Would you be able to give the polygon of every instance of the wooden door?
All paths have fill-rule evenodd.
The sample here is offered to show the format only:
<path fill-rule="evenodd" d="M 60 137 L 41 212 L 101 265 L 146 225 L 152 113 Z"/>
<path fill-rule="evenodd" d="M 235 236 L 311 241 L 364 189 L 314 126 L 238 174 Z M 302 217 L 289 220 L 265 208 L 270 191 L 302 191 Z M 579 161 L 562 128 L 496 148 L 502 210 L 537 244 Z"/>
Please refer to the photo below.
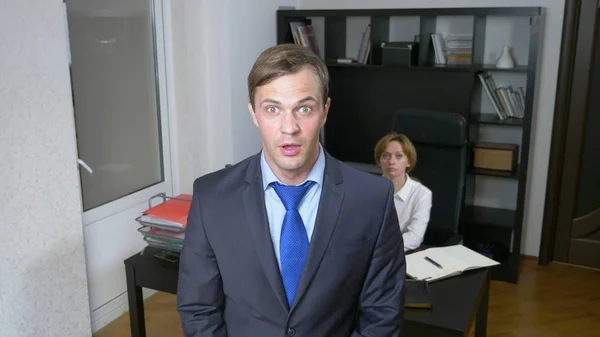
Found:
<path fill-rule="evenodd" d="M 566 122 L 566 129 L 562 167 L 556 215 L 556 233 L 554 237 L 554 260 L 589 267 L 600 268 L 600 11 L 598 7 L 598 0 L 581 0 L 579 19 L 573 61 L 573 71 Z"/>

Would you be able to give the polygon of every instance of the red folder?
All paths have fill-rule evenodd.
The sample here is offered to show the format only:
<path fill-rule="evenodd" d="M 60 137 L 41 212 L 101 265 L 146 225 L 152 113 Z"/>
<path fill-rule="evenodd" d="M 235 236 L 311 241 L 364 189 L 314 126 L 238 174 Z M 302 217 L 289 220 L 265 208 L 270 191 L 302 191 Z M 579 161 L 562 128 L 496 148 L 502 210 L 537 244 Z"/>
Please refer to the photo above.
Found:
<path fill-rule="evenodd" d="M 179 228 L 185 228 L 187 224 L 187 219 L 189 211 L 191 205 L 192 195 L 186 194 L 181 194 L 173 198 L 168 199 L 164 202 L 148 209 L 143 212 L 143 215 L 140 220 L 148 223 L 152 223 L 163 226 L 169 226 Z"/>

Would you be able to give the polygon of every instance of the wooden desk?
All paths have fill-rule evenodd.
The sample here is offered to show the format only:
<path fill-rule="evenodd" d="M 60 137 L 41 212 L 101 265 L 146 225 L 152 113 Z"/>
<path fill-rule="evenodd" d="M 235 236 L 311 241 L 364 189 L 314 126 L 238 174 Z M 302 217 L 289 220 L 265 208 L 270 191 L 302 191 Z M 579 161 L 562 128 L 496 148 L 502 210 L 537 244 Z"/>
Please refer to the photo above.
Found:
<path fill-rule="evenodd" d="M 417 336 L 467 336 L 472 323 L 476 320 L 475 337 L 486 337 L 487 316 L 489 293 L 489 271 L 485 269 L 475 271 L 471 271 L 458 277 L 431 283 L 429 288 L 431 293 L 433 305 L 433 309 L 405 309 L 404 337 Z M 148 247 L 143 254 L 138 253 L 125 260 L 131 331 L 131 337 L 146 337 L 142 288 L 148 288 L 173 294 L 177 291 L 178 272 L 179 264 L 164 261 L 153 256 L 158 250 Z"/>
<path fill-rule="evenodd" d="M 430 293 L 432 298 L 432 309 L 405 309 L 405 336 L 468 336 L 471 326 L 475 320 L 475 337 L 485 337 L 487 328 L 487 318 L 489 295 L 490 272 L 487 268 L 468 272 L 460 276 L 434 282 L 429 284 Z"/>

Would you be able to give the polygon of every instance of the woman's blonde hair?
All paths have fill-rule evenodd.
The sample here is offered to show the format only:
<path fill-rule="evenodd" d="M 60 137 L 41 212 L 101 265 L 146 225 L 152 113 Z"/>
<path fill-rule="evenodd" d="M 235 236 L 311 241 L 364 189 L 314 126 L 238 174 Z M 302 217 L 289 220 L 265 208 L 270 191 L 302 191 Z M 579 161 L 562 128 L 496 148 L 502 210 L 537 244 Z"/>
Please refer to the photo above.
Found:
<path fill-rule="evenodd" d="M 394 132 L 390 132 L 382 137 L 376 144 L 374 154 L 375 152 L 375 159 L 377 166 L 380 166 L 380 162 L 381 158 L 387 147 L 389 143 L 395 141 L 401 144 L 403 151 L 409 162 L 410 166 L 406 168 L 406 174 L 412 171 L 416 165 L 417 161 L 417 155 L 416 150 L 413 144 L 410 140 L 406 135 Z"/>

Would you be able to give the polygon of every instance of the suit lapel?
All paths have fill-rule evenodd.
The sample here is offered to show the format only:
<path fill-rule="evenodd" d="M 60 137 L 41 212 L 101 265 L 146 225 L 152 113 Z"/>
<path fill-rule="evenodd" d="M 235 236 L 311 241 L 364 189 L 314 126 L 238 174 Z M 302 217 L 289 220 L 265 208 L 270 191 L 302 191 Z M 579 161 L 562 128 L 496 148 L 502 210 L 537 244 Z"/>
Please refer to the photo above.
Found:
<path fill-rule="evenodd" d="M 290 310 L 293 310 L 308 288 L 321 262 L 337 223 L 338 218 L 342 203 L 344 194 L 338 185 L 342 183 L 342 177 L 340 171 L 338 162 L 327 154 L 326 157 L 326 166 L 321 194 L 321 198 L 315 224 L 307 259 L 304 266 L 302 275 Z"/>
<path fill-rule="evenodd" d="M 256 253 L 268 280 L 277 298 L 284 309 L 288 311 L 287 299 L 281 278 L 276 258 L 274 252 L 268 225 L 268 220 L 264 202 L 264 193 L 259 165 L 260 164 L 259 157 L 255 155 L 255 159 L 249 163 L 246 178 L 246 185 L 242 193 L 243 202 L 246 216 L 246 222 L 252 237 Z"/>

